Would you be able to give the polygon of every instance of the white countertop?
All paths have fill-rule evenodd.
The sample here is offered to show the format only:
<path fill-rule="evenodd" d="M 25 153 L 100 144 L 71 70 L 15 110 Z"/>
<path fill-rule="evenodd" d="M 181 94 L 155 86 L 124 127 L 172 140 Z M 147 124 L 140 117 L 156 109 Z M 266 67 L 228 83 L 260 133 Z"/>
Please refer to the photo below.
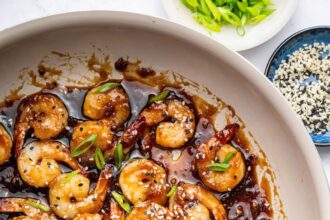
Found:
<path fill-rule="evenodd" d="M 31 20 L 45 16 L 74 11 L 99 10 L 110 10 L 127 11 L 150 15 L 163 18 L 167 18 L 166 14 L 162 6 L 161 0 L 0 0 L 0 30 Z M 280 33 L 269 41 L 258 47 L 240 53 L 262 71 L 263 73 L 268 60 L 275 49 L 284 39 L 297 31 L 311 26 L 322 25 L 330 25 L 330 0 L 300 0 L 300 3 L 293 17 Z M 330 183 L 330 147 L 318 148 L 329 183 Z"/>

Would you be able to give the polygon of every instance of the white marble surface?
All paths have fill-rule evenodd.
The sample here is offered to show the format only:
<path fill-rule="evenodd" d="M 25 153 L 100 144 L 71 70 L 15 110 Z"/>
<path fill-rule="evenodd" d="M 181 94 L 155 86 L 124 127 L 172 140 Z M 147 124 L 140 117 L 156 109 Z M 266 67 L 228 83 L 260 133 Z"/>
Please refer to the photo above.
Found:
<path fill-rule="evenodd" d="M 74 11 L 101 10 L 109 10 L 128 11 L 160 17 L 167 18 L 166 14 L 162 6 L 161 0 L 0 0 L 0 30 L 2 30 L 27 21 L 46 16 L 56 14 Z M 318 25 L 330 25 L 330 0 L 300 0 L 300 3 L 294 16 L 281 32 L 269 41 L 264 44 L 257 47 L 240 53 L 245 57 L 263 72 L 269 58 L 274 50 L 284 39 L 297 31 L 307 27 Z M 328 180 L 330 181 L 330 147 L 326 148 L 318 148 Z"/>

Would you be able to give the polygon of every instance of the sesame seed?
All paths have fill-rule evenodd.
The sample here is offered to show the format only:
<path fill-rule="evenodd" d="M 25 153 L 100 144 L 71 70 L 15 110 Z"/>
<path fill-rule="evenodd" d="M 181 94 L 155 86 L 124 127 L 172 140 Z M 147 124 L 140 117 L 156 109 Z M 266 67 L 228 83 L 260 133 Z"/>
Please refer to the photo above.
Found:
<path fill-rule="evenodd" d="M 312 44 L 307 44 L 288 56 L 287 60 L 283 60 L 276 71 L 274 79 L 274 84 L 286 99 L 290 102 L 292 107 L 301 118 L 309 133 L 322 134 L 330 130 L 330 99 L 328 98 L 330 95 L 330 44 L 320 43 L 316 43 Z"/>

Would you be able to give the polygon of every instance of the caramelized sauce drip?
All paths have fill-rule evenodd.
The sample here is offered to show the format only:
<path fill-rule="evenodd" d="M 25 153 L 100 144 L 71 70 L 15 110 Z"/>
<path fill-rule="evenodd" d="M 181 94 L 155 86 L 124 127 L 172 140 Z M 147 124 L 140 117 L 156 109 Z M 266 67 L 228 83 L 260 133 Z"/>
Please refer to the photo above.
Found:
<path fill-rule="evenodd" d="M 145 83 L 134 81 L 135 76 L 124 74 L 124 79 L 121 83 L 130 98 L 132 115 L 127 124 L 131 123 L 145 106 L 150 95 L 158 93 L 160 89 L 166 88 L 171 90 L 171 96 L 175 96 L 184 100 L 191 108 L 199 102 L 202 108 L 195 108 L 196 116 L 196 131 L 193 138 L 183 148 L 173 151 L 167 150 L 157 146 L 154 142 L 154 127 L 145 132 L 143 139 L 136 144 L 135 150 L 130 154 L 130 158 L 145 157 L 149 157 L 165 168 L 168 175 L 168 182 L 174 184 L 182 181 L 192 183 L 198 183 L 202 184 L 194 167 L 194 160 L 197 147 L 201 144 L 206 142 L 209 138 L 215 134 L 215 130 L 213 126 L 213 116 L 216 112 L 216 107 L 207 104 L 204 100 L 189 96 L 178 86 L 164 82 L 159 84 L 160 88 L 150 87 L 150 80 Z M 255 168 L 258 164 L 258 159 L 255 155 L 251 153 L 243 133 L 238 132 L 230 143 L 243 153 L 246 163 L 247 171 L 245 177 L 239 185 L 231 191 L 224 193 L 219 193 L 213 192 L 217 198 L 221 200 L 227 212 L 229 219 L 271 219 L 272 215 L 272 211 L 269 203 L 270 199 L 267 190 L 267 182 L 262 183 L 263 189 L 257 183 L 257 177 Z M 23 182 L 17 170 L 15 161 L 12 157 L 6 164 L 0 166 L 0 197 L 30 197 L 47 201 L 48 195 L 47 189 L 37 189 L 29 186 Z M 88 88 L 83 89 L 79 88 L 67 88 L 65 89 L 56 87 L 45 89 L 41 91 L 57 95 L 67 107 L 70 117 L 68 127 L 57 139 L 68 146 L 73 127 L 80 121 L 87 120 L 82 113 L 82 106 L 84 98 Z M 21 100 L 11 102 L 7 102 L 5 106 L 0 109 L 0 116 L 1 122 L 12 135 L 16 114 L 16 110 Z M 161 79 L 156 77 L 153 72 L 145 68 L 136 70 L 136 73 L 146 78 L 150 78 L 158 83 Z M 120 59 L 114 64 L 117 69 L 124 72 L 129 68 L 133 68 L 125 59 Z M 89 171 L 93 187 L 99 175 L 99 171 L 92 167 Z M 119 190 L 118 185 L 118 175 L 121 172 L 117 171 L 112 183 L 111 189 Z M 101 65 L 96 67 L 94 65 L 97 61 L 95 57 L 91 59 L 90 68 L 105 68 L 105 73 L 108 74 L 109 69 Z M 110 194 L 108 194 L 103 208 L 105 212 L 109 212 L 109 206 Z M 8 214 L 0 213 L 0 219 L 6 219 L 20 214 Z M 27 137 L 27 143 L 35 139 Z M 41 73 L 46 70 L 39 67 Z M 63 166 L 63 170 L 67 170 L 70 168 Z M 117 135 L 121 135 L 120 131 Z"/>

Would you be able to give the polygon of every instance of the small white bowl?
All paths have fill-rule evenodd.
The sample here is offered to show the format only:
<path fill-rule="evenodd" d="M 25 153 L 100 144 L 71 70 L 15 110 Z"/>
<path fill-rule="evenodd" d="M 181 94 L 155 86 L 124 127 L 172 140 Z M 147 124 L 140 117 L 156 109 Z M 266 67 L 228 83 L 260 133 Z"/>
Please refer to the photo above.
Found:
<path fill-rule="evenodd" d="M 292 16 L 296 9 L 298 4 L 298 0 L 272 0 L 277 11 L 274 12 L 263 21 L 257 25 L 251 26 L 246 26 L 246 32 L 244 36 L 239 36 L 236 32 L 236 28 L 232 26 L 227 25 L 222 27 L 221 32 L 213 32 L 208 30 L 198 23 L 193 19 L 191 11 L 184 6 L 181 2 L 181 0 L 163 0 L 163 5 L 169 17 L 172 21 L 176 22 L 195 30 L 206 35 L 219 42 L 231 49 L 237 51 L 241 51 L 249 49 L 257 46 L 267 41 L 277 34 L 285 25 L 289 20 Z"/>

